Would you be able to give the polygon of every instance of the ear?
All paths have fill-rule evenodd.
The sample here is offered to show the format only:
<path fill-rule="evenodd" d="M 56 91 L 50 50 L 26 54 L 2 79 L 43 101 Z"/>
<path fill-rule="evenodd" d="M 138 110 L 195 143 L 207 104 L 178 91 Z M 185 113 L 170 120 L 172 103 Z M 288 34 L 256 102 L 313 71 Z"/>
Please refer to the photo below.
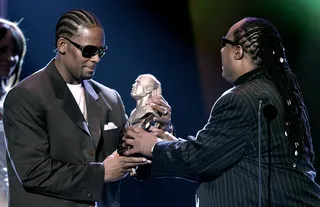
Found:
<path fill-rule="evenodd" d="M 236 48 L 234 57 L 237 61 L 238 60 L 242 59 L 244 55 L 244 51 L 242 46 L 240 45 L 236 45 L 235 48 Z"/>
<path fill-rule="evenodd" d="M 147 87 L 145 91 L 148 93 L 151 93 L 153 89 L 150 85 L 149 87 Z"/>
<path fill-rule="evenodd" d="M 65 39 L 63 38 L 59 38 L 57 41 L 57 51 L 58 49 L 59 53 L 64 54 L 65 54 L 65 53 L 67 49 L 67 44 Z"/>

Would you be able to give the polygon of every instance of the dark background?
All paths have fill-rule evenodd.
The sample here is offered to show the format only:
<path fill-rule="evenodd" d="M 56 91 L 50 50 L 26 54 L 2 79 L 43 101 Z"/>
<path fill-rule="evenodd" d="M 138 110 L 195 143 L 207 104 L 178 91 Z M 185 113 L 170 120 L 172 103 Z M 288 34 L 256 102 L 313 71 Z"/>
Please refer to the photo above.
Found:
<path fill-rule="evenodd" d="M 82 0 L 60 0 L 52 1 L 30 0 L 7 0 L 6 10 L 2 11 L 6 0 L 0 0 L 2 4 L 1 12 L 11 21 L 18 21 L 23 18 L 20 25 L 28 40 L 28 49 L 22 73 L 22 79 L 43 67 L 54 57 L 55 25 L 61 15 L 68 10 L 74 8 L 85 8 L 95 13 L 101 21 L 105 30 L 107 43 L 109 47 L 108 54 L 103 58 L 98 67 L 94 79 L 109 87 L 116 89 L 122 97 L 128 114 L 135 106 L 135 102 L 130 96 L 131 86 L 138 75 L 144 73 L 150 73 L 156 76 L 162 84 L 163 94 L 172 107 L 172 120 L 178 136 L 185 137 L 190 134 L 195 135 L 197 131 L 203 127 L 207 120 L 211 106 L 222 93 L 231 86 L 221 76 L 220 40 L 232 25 L 244 17 L 253 16 L 265 18 L 272 22 L 282 36 L 291 68 L 297 76 L 304 95 L 305 100 L 309 113 L 316 156 L 320 156 L 320 142 L 318 138 L 320 134 L 319 119 L 319 88 L 318 83 L 320 57 L 319 53 L 320 39 L 320 17 L 319 13 L 320 1 L 314 0 L 295 1 L 287 0 L 272 0 L 266 1 L 244 0 L 240 1 L 236 0 L 217 1 L 207 0 L 191 0 L 187 1 L 177 0 L 156 0 L 150 1 L 144 0 L 128 1 L 94 0 L 90 1 Z M 129 179 L 125 179 L 122 190 L 122 206 L 194 206 L 194 192 L 197 184 L 178 179 L 166 179 L 144 182 Z M 320 158 L 315 165 L 318 173 L 320 169 Z"/>

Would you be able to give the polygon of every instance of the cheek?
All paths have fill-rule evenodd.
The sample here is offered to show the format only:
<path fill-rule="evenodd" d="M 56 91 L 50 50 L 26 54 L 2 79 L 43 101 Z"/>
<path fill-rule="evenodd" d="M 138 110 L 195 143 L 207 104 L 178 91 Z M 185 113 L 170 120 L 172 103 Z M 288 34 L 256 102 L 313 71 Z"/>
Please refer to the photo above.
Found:
<path fill-rule="evenodd" d="M 68 55 L 69 57 L 68 58 L 70 63 L 76 66 L 85 65 L 85 63 L 89 61 L 87 58 L 83 58 L 82 53 L 78 50 L 75 48 L 69 50 Z"/>
<path fill-rule="evenodd" d="M 84 59 L 83 57 L 76 54 L 74 54 L 70 57 L 72 58 L 69 58 L 68 62 L 71 67 L 74 74 L 75 75 L 80 76 L 82 73 L 84 66 L 86 65 L 87 59 Z"/>
<path fill-rule="evenodd" d="M 226 52 L 223 48 L 221 51 L 221 59 L 224 60 L 226 59 Z"/>
<path fill-rule="evenodd" d="M 229 51 L 225 51 L 223 55 L 223 59 L 226 64 L 230 65 L 232 61 L 232 57 L 230 53 L 227 52 Z"/>
<path fill-rule="evenodd" d="M 138 86 L 137 90 L 137 94 L 142 94 L 143 92 L 143 87 L 142 86 Z"/>

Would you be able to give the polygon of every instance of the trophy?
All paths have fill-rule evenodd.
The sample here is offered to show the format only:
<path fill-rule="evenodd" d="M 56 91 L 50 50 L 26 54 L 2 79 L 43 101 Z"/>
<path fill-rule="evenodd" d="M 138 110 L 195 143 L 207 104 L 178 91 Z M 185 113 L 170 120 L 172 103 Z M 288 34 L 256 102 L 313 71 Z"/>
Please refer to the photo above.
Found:
<path fill-rule="evenodd" d="M 160 124 L 153 121 L 155 117 L 159 117 L 162 115 L 154 109 L 149 105 L 145 103 L 150 97 L 162 95 L 161 83 L 151 74 L 142 74 L 137 78 L 132 86 L 131 97 L 136 100 L 136 107 L 131 113 L 127 121 L 125 128 L 131 125 L 137 126 L 149 132 L 151 126 L 157 127 L 161 128 Z M 147 179 L 150 175 L 151 168 L 151 164 L 137 167 L 129 174 L 139 179 Z M 119 155 L 123 155 L 126 150 L 130 149 L 130 147 L 127 148 L 121 145 L 124 141 L 120 140 L 118 151 Z M 131 156 L 137 157 L 141 157 L 143 155 L 135 154 Z"/>

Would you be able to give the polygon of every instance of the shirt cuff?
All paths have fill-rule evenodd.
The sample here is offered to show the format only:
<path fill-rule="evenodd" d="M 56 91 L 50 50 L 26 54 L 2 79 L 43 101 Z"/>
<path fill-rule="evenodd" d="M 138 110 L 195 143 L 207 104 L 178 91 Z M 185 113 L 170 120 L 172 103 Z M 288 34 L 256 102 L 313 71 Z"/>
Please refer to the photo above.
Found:
<path fill-rule="evenodd" d="M 154 148 L 156 144 L 152 146 L 154 147 L 151 148 L 151 153 L 153 153 Z"/>

